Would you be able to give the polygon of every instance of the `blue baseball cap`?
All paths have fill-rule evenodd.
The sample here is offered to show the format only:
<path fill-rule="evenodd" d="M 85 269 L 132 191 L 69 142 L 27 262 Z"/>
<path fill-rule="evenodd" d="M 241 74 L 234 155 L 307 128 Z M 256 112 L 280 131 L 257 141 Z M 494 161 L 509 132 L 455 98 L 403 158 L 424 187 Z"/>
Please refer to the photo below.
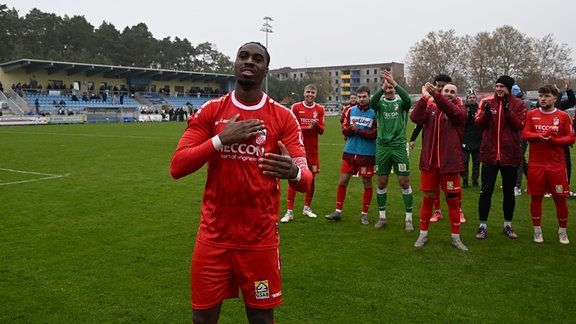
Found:
<path fill-rule="evenodd" d="M 521 91 L 520 87 L 517 85 L 513 85 L 511 89 L 511 93 L 515 96 L 517 96 Z"/>

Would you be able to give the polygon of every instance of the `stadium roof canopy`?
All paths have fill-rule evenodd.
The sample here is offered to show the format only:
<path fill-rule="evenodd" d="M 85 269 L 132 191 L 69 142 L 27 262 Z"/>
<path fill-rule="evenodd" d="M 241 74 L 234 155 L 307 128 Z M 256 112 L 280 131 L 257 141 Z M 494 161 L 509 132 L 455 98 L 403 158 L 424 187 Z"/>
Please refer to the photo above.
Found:
<path fill-rule="evenodd" d="M 30 59 L 21 59 L 4 63 L 0 63 L 0 67 L 7 73 L 19 69 L 25 69 L 27 73 L 33 73 L 37 71 L 43 71 L 50 75 L 58 72 L 65 71 L 69 75 L 73 75 L 83 73 L 88 77 L 101 73 L 107 78 L 147 78 L 157 81 L 168 81 L 172 80 L 198 82 L 230 82 L 234 80 L 234 76 L 230 74 L 209 73 L 159 69 L 135 67 L 105 65 L 81 63 L 53 61 Z"/>

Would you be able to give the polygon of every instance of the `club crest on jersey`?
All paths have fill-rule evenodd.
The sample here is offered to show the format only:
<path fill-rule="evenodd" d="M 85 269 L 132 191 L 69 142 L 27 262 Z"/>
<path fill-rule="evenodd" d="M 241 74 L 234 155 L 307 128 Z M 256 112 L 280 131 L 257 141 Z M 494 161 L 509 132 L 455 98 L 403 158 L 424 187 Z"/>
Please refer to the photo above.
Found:
<path fill-rule="evenodd" d="M 313 118 L 316 119 L 318 115 L 317 111 L 314 111 L 313 114 Z"/>
<path fill-rule="evenodd" d="M 555 188 L 556 193 L 560 194 L 563 193 L 563 186 L 561 185 L 556 185 Z"/>
<path fill-rule="evenodd" d="M 399 108 L 398 104 L 395 104 L 394 106 L 394 110 L 398 110 Z"/>
<path fill-rule="evenodd" d="M 398 164 L 398 170 L 402 172 L 406 172 L 407 168 L 406 164 Z"/>
<path fill-rule="evenodd" d="M 558 117 L 554 117 L 553 121 L 553 125 L 555 126 L 559 125 L 559 121 Z"/>
<path fill-rule="evenodd" d="M 254 282 L 255 288 L 255 293 L 256 299 L 266 299 L 270 297 L 270 291 L 269 287 L 268 280 L 264 280 L 262 281 L 256 281 Z"/>
<path fill-rule="evenodd" d="M 452 181 L 447 181 L 446 186 L 447 186 L 447 190 L 454 190 L 454 182 Z"/>
<path fill-rule="evenodd" d="M 266 129 L 264 129 L 260 131 L 258 135 L 256 135 L 255 139 L 255 143 L 259 145 L 264 145 L 266 142 Z"/>

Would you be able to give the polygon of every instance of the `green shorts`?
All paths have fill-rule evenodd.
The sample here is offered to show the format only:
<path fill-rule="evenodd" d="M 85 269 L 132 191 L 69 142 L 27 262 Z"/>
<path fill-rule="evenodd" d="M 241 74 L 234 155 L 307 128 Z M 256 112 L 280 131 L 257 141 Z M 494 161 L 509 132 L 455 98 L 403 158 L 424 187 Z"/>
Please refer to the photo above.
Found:
<path fill-rule="evenodd" d="M 376 150 L 376 162 L 377 168 L 376 175 L 389 175 L 393 167 L 394 173 L 400 176 L 409 176 L 410 172 L 409 165 L 409 159 L 405 147 L 397 148 L 387 148 L 378 146 Z"/>

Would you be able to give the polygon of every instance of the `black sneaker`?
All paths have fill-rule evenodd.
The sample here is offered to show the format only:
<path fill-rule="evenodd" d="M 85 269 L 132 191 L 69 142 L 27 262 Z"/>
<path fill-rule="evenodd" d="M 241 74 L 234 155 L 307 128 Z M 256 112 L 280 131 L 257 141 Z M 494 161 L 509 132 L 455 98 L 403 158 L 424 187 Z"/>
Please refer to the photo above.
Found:
<path fill-rule="evenodd" d="M 341 212 L 335 211 L 333 213 L 329 215 L 325 215 L 325 217 L 327 220 L 340 221 L 341 219 Z"/>
<path fill-rule="evenodd" d="M 503 230 L 503 233 L 508 237 L 512 239 L 516 239 L 517 238 L 517 234 L 512 230 L 510 226 L 505 226 Z"/>
<path fill-rule="evenodd" d="M 483 227 L 479 227 L 479 228 L 475 236 L 478 239 L 485 239 L 487 235 L 487 229 Z"/>

